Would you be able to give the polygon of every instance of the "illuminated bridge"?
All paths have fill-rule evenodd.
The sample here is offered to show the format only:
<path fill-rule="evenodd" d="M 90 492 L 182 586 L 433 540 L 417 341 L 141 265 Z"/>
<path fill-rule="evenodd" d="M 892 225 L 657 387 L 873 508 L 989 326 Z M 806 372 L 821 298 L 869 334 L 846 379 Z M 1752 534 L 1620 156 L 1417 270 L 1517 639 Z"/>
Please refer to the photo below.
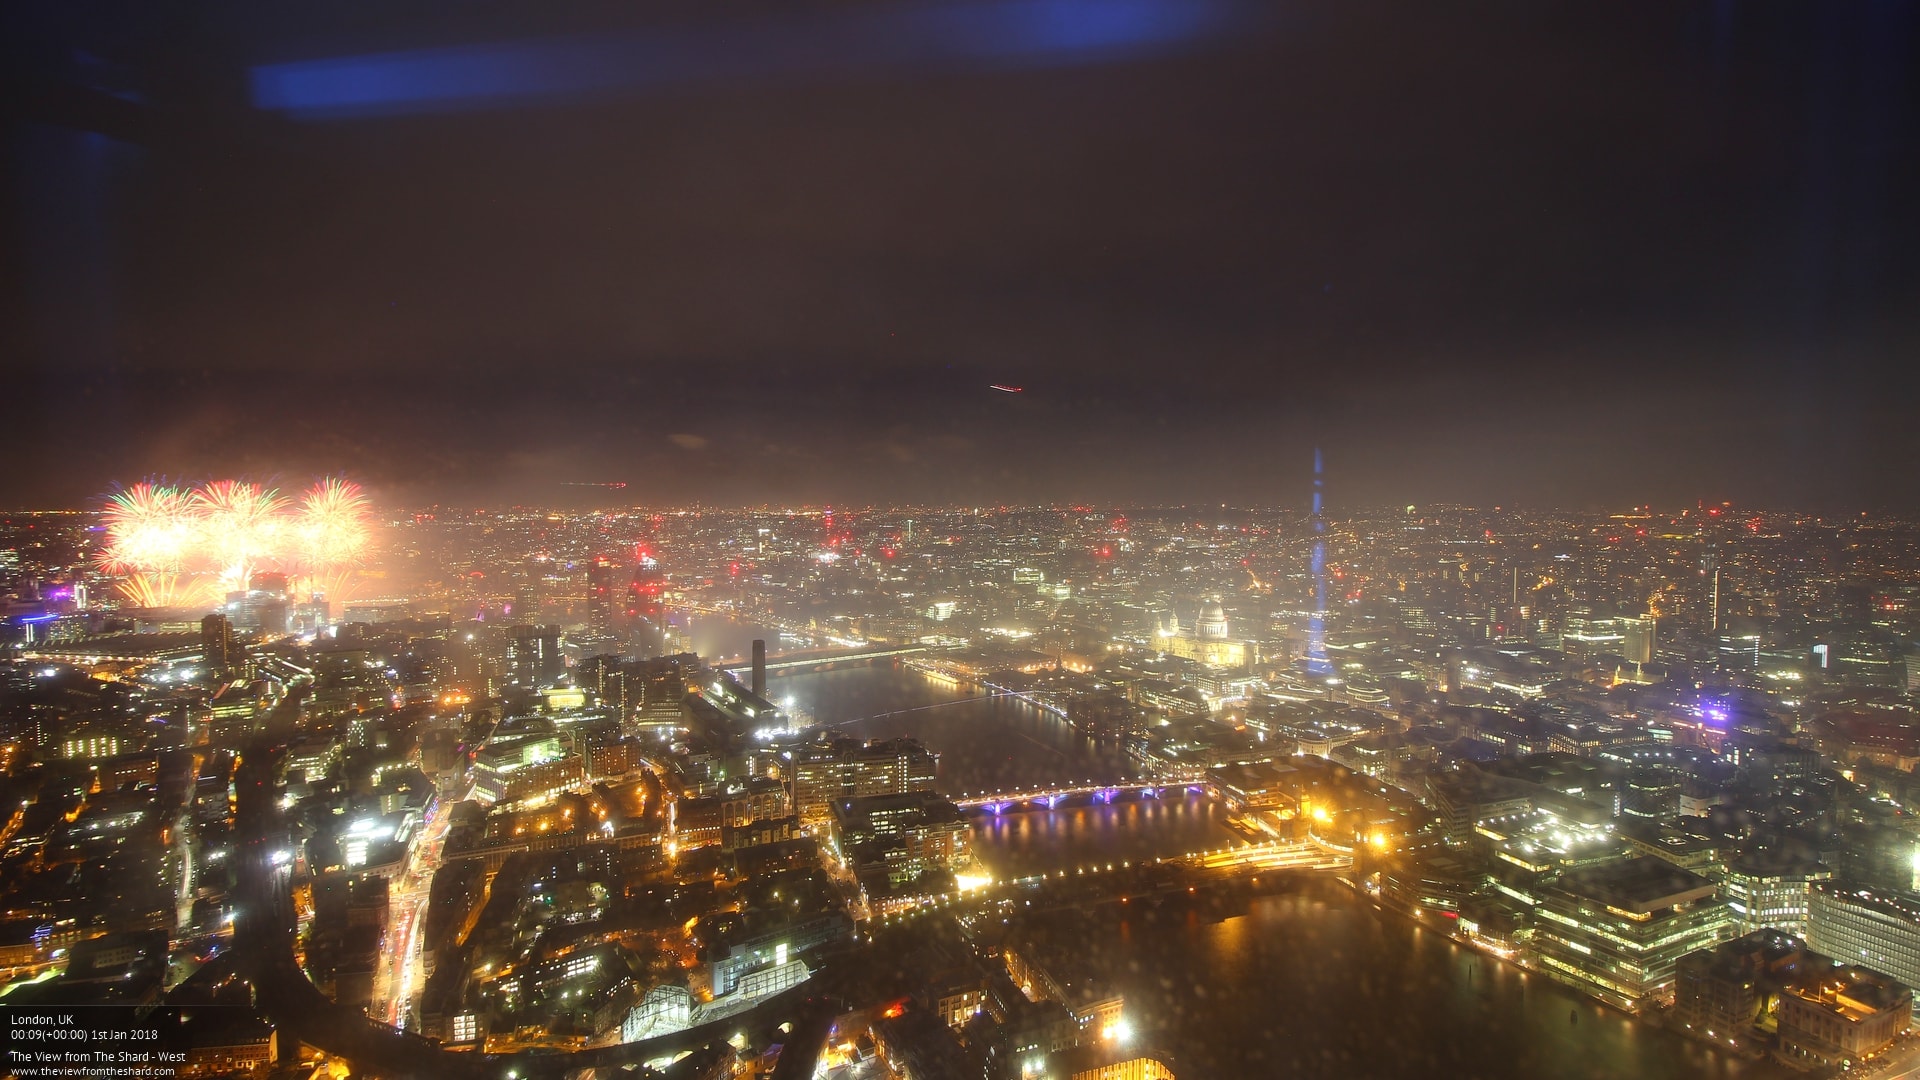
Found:
<path fill-rule="evenodd" d="M 1350 870 L 1354 864 L 1351 850 L 1311 840 L 1276 840 L 1250 845 L 1222 848 L 1214 851 L 1194 853 L 1188 857 L 1188 861 L 1206 869 L 1221 870 Z"/>
<path fill-rule="evenodd" d="M 910 646 L 860 647 L 848 649 L 814 650 L 779 653 L 768 656 L 766 667 L 769 672 L 800 669 L 840 662 L 885 658 L 929 652 L 929 646 L 915 644 Z M 719 665 L 719 670 L 730 672 L 743 672 L 752 670 L 751 660 Z"/>
<path fill-rule="evenodd" d="M 1091 783 L 1040 790 L 970 794 L 952 800 L 959 807 L 985 809 L 996 815 L 1011 811 L 1056 808 L 1071 799 L 1088 797 L 1090 802 L 1108 804 L 1124 797 L 1139 799 L 1180 798 L 1207 793 L 1203 784 L 1156 779 L 1108 784 Z"/>

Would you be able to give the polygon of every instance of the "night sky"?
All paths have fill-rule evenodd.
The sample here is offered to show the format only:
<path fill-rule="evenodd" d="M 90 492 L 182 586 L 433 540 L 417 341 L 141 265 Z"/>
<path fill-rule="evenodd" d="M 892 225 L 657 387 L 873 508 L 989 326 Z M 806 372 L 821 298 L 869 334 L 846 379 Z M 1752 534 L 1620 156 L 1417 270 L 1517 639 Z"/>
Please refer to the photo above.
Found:
<path fill-rule="evenodd" d="M 1897 4 L 1630 3 L 1465 5 L 1134 0 L 959 0 L 925 3 L 498 4 L 413 0 L 312 5 L 47 3 L 10 7 L 0 57 L 27 109 L 9 113 L 1 348 L 8 452 L 0 505 L 83 505 L 117 480 L 242 474 L 292 483 L 342 470 L 393 499 L 568 504 L 586 496 L 562 482 L 625 480 L 630 501 L 1303 503 L 1313 445 L 1325 447 L 1331 505 L 1449 501 L 1589 507 L 1727 499 L 1771 506 L 1920 509 L 1920 12 Z"/>

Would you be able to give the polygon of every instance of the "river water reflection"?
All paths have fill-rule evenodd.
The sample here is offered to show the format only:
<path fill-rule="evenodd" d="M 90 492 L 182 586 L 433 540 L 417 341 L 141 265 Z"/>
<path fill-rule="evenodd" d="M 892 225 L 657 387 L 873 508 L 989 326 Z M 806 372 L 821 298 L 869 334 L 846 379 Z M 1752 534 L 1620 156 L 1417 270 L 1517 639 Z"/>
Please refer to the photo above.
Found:
<path fill-rule="evenodd" d="M 1746 1080 L 1792 1074 L 1740 1062 L 1604 1008 L 1542 978 L 1493 961 L 1400 919 L 1380 917 L 1340 884 L 1305 879 L 1290 892 L 1257 900 L 1245 913 L 1214 921 L 1185 910 L 1110 906 L 1049 916 L 1034 927 L 1110 978 L 1127 997 L 1129 1020 L 1143 1043 L 1172 1051 L 1181 1080 L 1209 1077 L 1398 1078 L 1740 1078 Z M 950 792 L 1016 789 L 1125 778 L 1128 764 L 1116 750 L 1084 740 L 1060 718 L 1007 698 L 973 697 L 898 665 L 874 665 L 774 677 L 769 696 L 792 699 L 817 720 L 866 739 L 914 734 L 940 755 L 941 788 Z M 1212 802 L 1175 791 L 1166 799 L 982 816 L 976 838 L 978 857 L 999 877 L 1216 847 L 1231 841 Z"/>
<path fill-rule="evenodd" d="M 941 790 L 956 794 L 1016 790 L 1125 779 L 1131 772 L 1117 746 L 1089 741 L 1059 717 L 1019 700 L 947 685 L 903 666 L 875 665 L 772 678 L 769 696 L 791 699 L 817 721 L 860 738 L 917 737 L 938 754 Z M 978 858 L 997 876 L 1017 876 L 1084 865 L 1165 856 L 1226 845 L 1233 837 L 1219 822 L 1217 806 L 1176 787 L 1157 800 L 1126 796 L 1110 805 L 1072 805 L 1053 811 L 1014 810 L 999 816 L 982 813 L 975 841 Z"/>
<path fill-rule="evenodd" d="M 1493 960 L 1401 919 L 1380 917 L 1343 885 L 1325 878 L 1303 880 L 1288 893 L 1256 899 L 1245 914 L 1211 922 L 1187 910 L 1115 906 L 1045 916 L 1030 929 L 1111 980 L 1126 998 L 1129 1021 L 1145 1044 L 1171 1050 L 1179 1077 L 1452 1078 L 1571 1080 L 1782 1077 L 1788 1070 L 1741 1062 L 1605 1008 L 1547 980 Z"/>

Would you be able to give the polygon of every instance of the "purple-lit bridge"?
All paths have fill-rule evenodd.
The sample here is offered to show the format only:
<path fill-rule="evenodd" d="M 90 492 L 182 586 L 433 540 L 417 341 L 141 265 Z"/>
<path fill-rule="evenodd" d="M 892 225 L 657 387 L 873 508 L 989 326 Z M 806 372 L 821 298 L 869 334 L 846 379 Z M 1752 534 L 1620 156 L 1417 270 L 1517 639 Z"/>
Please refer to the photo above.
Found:
<path fill-rule="evenodd" d="M 1121 799 L 1152 800 L 1185 798 L 1206 795 L 1206 790 L 1203 784 L 1156 779 L 1107 784 L 1088 783 L 1037 790 L 1007 792 L 967 793 L 952 800 L 958 807 L 985 810 L 996 815 L 1011 812 L 1054 809 L 1073 800 L 1084 799 L 1091 804 L 1110 804 Z"/>

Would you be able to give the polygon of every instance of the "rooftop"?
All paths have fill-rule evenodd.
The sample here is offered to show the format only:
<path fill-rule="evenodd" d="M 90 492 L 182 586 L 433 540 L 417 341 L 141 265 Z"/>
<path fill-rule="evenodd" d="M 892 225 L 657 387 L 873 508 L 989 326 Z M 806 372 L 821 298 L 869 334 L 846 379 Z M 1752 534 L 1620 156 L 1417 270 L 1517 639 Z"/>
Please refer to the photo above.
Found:
<path fill-rule="evenodd" d="M 1855 1022 L 1896 1009 L 1903 1012 L 1911 1008 L 1911 990 L 1905 985 L 1878 973 L 1857 966 L 1847 965 L 1804 979 L 1785 988 L 1785 992 Z"/>
<path fill-rule="evenodd" d="M 1553 886 L 1561 892 L 1633 913 L 1648 914 L 1689 901 L 1711 897 L 1716 889 L 1711 881 L 1660 859 L 1649 857 L 1621 859 L 1567 872 Z"/>
<path fill-rule="evenodd" d="M 1897 918 L 1915 923 L 1920 923 L 1920 898 L 1913 895 L 1865 889 L 1854 886 L 1830 882 L 1814 886 L 1815 892 L 1830 896 L 1853 905 L 1866 907 Z"/>

